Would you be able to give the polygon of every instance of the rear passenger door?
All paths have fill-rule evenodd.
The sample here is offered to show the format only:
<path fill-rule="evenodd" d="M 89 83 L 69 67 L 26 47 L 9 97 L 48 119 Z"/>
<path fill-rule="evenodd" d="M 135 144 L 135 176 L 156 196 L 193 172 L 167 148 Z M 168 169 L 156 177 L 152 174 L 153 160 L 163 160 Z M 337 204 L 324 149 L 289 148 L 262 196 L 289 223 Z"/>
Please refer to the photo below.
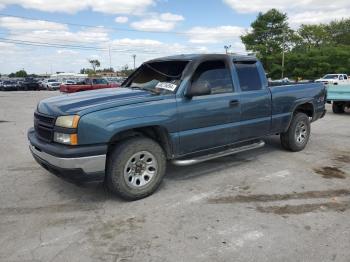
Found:
<path fill-rule="evenodd" d="M 204 61 L 198 65 L 188 84 L 188 88 L 192 85 L 205 85 L 209 87 L 211 91 L 209 95 L 196 96 L 189 98 L 184 97 L 178 100 L 180 154 L 186 154 L 221 146 L 229 144 L 234 140 L 239 140 L 239 121 L 240 117 L 239 100 L 239 93 L 234 91 L 230 67 L 227 60 L 211 60 L 209 61 Z M 232 122 L 237 122 L 236 128 L 232 128 Z"/>
<path fill-rule="evenodd" d="M 264 136 L 270 133 L 271 121 L 271 93 L 267 85 L 263 80 L 265 76 L 259 74 L 260 72 L 264 72 L 260 62 L 254 61 L 235 61 L 234 64 L 239 81 L 240 91 L 241 114 L 240 133 L 240 140 L 247 140 Z"/>

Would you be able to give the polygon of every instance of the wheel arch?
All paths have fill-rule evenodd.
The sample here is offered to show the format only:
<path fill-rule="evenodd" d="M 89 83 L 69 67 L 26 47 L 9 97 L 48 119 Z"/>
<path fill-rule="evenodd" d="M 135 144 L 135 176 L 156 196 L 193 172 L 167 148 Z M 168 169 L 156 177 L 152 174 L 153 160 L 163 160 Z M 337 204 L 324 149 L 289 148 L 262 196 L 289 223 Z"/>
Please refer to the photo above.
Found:
<path fill-rule="evenodd" d="M 152 125 L 148 126 L 136 127 L 117 132 L 117 133 L 112 136 L 108 144 L 108 153 L 115 146 L 122 141 L 135 137 L 144 136 L 150 138 L 158 143 L 163 149 L 166 155 L 166 159 L 171 159 L 173 155 L 173 148 L 169 134 L 168 130 L 165 127 L 157 125 Z"/>
<path fill-rule="evenodd" d="M 305 114 L 312 119 L 314 118 L 315 112 L 315 108 L 312 102 L 313 101 L 299 101 L 299 103 L 297 103 L 293 109 L 287 126 L 284 131 L 286 132 L 289 128 L 292 122 L 294 116 L 298 113 L 303 113 Z"/>

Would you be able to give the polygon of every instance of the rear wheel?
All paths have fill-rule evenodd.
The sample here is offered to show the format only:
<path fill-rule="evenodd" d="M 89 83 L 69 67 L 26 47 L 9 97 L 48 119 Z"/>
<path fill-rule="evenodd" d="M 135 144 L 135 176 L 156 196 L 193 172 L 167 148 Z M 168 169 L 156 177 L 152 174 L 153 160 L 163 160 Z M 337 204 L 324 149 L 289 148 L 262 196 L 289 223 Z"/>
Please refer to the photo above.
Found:
<path fill-rule="evenodd" d="M 143 198 L 152 194 L 159 186 L 165 173 L 166 167 L 166 158 L 163 150 L 160 145 L 151 139 L 144 137 L 138 137 L 126 140 L 117 145 L 109 156 L 107 166 L 106 179 L 106 183 L 109 189 L 121 197 L 128 200 L 135 200 Z"/>
<path fill-rule="evenodd" d="M 290 151 L 295 152 L 303 150 L 306 146 L 308 142 L 310 135 L 311 128 L 309 118 L 306 114 L 302 113 L 298 113 L 293 116 L 293 117 L 292 121 L 287 131 L 287 132 L 281 134 L 280 137 L 281 143 L 284 148 Z"/>
<path fill-rule="evenodd" d="M 345 106 L 341 103 L 337 102 L 333 102 L 332 107 L 333 113 L 338 114 L 344 113 L 345 111 Z"/>

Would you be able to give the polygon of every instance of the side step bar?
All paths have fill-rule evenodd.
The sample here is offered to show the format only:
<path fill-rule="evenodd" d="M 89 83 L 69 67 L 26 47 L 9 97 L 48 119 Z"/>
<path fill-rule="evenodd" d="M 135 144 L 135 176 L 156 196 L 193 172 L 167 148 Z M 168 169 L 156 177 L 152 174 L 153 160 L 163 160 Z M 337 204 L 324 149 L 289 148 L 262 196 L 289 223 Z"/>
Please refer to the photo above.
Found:
<path fill-rule="evenodd" d="M 265 142 L 261 140 L 261 141 L 256 142 L 251 144 L 239 147 L 227 149 L 227 150 L 207 155 L 201 156 L 196 158 L 188 159 L 176 159 L 171 162 L 175 165 L 182 166 L 186 166 L 195 164 L 214 159 L 225 156 L 242 152 L 246 151 L 263 147 L 265 144 Z"/>

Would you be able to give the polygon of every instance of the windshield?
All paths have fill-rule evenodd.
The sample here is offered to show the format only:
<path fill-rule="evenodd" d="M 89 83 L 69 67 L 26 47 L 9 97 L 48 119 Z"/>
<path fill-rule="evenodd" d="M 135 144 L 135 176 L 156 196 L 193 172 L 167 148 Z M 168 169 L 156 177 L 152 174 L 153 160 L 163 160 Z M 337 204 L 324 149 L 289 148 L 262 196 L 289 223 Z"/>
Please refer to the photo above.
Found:
<path fill-rule="evenodd" d="M 338 79 L 338 75 L 330 74 L 328 74 L 324 76 L 323 79 Z"/>
<path fill-rule="evenodd" d="M 53 79 L 49 79 L 46 81 L 51 82 L 57 82 L 57 80 Z"/>
<path fill-rule="evenodd" d="M 128 80 L 127 87 L 133 88 L 137 88 L 150 91 L 154 93 L 161 94 L 174 93 L 180 82 L 181 77 L 183 71 L 188 63 L 188 61 L 163 61 L 157 62 L 147 63 L 143 64 L 132 77 Z"/>

